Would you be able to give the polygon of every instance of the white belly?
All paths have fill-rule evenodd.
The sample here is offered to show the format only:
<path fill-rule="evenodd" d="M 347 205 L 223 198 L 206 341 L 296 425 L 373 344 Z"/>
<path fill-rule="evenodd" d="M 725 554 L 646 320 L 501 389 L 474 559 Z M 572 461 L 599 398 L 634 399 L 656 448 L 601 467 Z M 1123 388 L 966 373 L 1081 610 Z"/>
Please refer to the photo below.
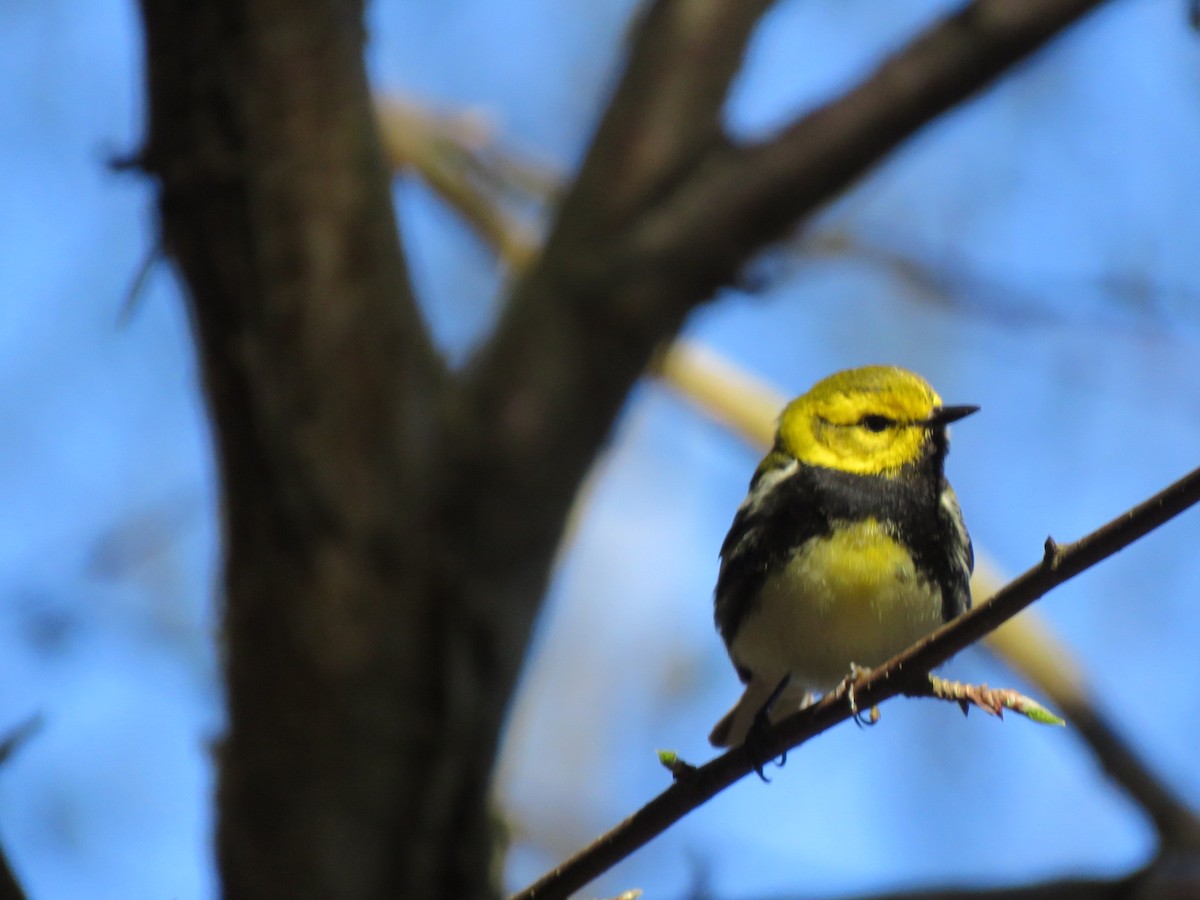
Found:
<path fill-rule="evenodd" d="M 917 574 L 908 553 L 872 519 L 840 531 L 835 536 L 810 540 L 793 558 L 785 569 L 766 580 L 758 602 L 741 623 L 730 649 L 734 662 L 769 684 L 776 683 L 787 673 L 806 690 L 828 691 L 849 673 L 851 663 L 872 668 L 938 627 L 942 621 L 942 599 L 939 589 Z"/>

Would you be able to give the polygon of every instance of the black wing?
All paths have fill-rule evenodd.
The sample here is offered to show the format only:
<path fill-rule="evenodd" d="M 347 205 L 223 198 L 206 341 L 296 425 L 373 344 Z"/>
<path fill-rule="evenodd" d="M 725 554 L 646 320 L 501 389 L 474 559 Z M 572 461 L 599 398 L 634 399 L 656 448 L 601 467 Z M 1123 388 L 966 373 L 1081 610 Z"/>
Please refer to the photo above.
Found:
<path fill-rule="evenodd" d="M 750 493 L 739 509 L 721 548 L 722 561 L 715 591 L 715 618 L 718 629 L 727 645 L 732 642 L 742 621 L 755 602 L 767 572 L 780 565 L 801 545 L 810 539 L 830 532 L 830 520 L 821 506 L 812 478 L 813 468 L 793 463 L 775 472 L 769 472 L 755 478 Z"/>
<path fill-rule="evenodd" d="M 863 476 L 820 467 L 796 464 L 757 476 L 746 500 L 738 511 L 721 549 L 722 563 L 715 593 L 715 620 L 726 645 L 732 642 L 747 612 L 752 609 L 767 572 L 780 565 L 807 540 L 829 534 L 836 522 L 854 522 L 870 518 L 889 524 L 900 541 L 911 551 L 918 570 L 934 581 L 942 593 L 944 621 L 969 609 L 973 549 L 953 492 L 945 480 L 918 469 L 894 477 Z"/>

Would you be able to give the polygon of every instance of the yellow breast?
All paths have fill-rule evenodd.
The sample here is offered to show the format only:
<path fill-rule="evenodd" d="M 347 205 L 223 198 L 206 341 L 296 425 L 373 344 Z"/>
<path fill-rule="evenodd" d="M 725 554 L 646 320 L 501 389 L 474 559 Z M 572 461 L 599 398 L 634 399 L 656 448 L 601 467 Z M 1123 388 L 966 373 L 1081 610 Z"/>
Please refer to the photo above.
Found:
<path fill-rule="evenodd" d="M 771 684 L 789 673 L 807 689 L 822 691 L 832 688 L 849 672 L 851 663 L 874 667 L 942 624 L 942 601 L 939 589 L 917 573 L 909 553 L 874 519 L 836 529 L 832 536 L 813 539 L 803 545 L 786 566 L 765 581 L 758 601 L 740 626 L 731 647 L 734 660 Z"/>

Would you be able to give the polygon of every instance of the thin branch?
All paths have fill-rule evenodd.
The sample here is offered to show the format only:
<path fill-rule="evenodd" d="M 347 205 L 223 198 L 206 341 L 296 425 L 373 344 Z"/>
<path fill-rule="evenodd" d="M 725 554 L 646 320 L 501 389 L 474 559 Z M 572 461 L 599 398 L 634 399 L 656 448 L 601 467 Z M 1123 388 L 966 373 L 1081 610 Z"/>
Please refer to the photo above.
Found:
<path fill-rule="evenodd" d="M 977 684 L 948 679 L 930 674 L 927 679 L 923 679 L 906 689 L 905 696 L 938 699 L 957 703 L 965 714 L 971 705 L 988 714 L 1002 719 L 1005 709 L 1041 724 L 1064 726 L 1066 721 L 1033 699 L 1012 688 L 992 688 L 985 684 Z M 878 709 L 871 708 L 871 722 L 878 719 Z"/>
<path fill-rule="evenodd" d="M 117 327 L 122 328 L 128 326 L 137 311 L 144 292 L 155 264 L 163 259 L 163 251 L 161 239 L 156 238 L 151 245 L 146 248 L 144 255 L 135 271 L 125 295 L 117 316 Z"/>
<path fill-rule="evenodd" d="M 18 725 L 0 740 L 0 765 L 6 764 L 13 754 L 24 746 L 42 727 L 44 723 L 43 717 L 39 712 Z M 0 900 L 25 900 L 26 895 L 10 865 L 6 854 L 0 847 Z"/>
<path fill-rule="evenodd" d="M 533 259 L 541 244 L 535 229 L 512 212 L 503 201 L 511 194 L 527 194 L 526 188 L 546 189 L 549 185 L 562 183 L 544 168 L 535 178 L 536 165 L 497 148 L 490 126 L 482 116 L 471 111 L 449 114 L 435 112 L 407 99 L 392 97 L 378 100 L 375 105 L 388 160 L 395 169 L 412 169 L 448 206 L 453 207 L 510 268 L 520 271 Z M 549 196 L 543 195 L 535 198 L 544 202 Z"/>
<path fill-rule="evenodd" d="M 40 731 L 44 724 L 44 716 L 40 713 L 36 713 L 14 728 L 0 740 L 0 767 L 4 764 L 34 736 Z"/>
<path fill-rule="evenodd" d="M 741 67 L 744 52 L 757 22 L 775 0 L 741 0 L 735 3 L 714 3 L 709 0 L 650 0 L 634 29 L 624 73 L 602 121 L 579 178 L 563 207 L 560 223 L 561 231 L 591 233 L 629 226 L 635 216 L 660 199 L 689 168 L 715 147 L 726 145 L 722 117 L 729 87 Z"/>
<path fill-rule="evenodd" d="M 992 598 L 952 621 L 876 669 L 860 675 L 852 684 L 858 708 L 873 707 L 899 694 L 932 669 L 999 626 L 1057 586 L 1122 549 L 1200 501 L 1200 468 L 1075 543 L 1061 546 L 1048 537 L 1042 561 L 997 592 Z M 818 703 L 783 720 L 760 744 L 739 746 L 689 773 L 609 832 L 517 895 L 511 900 L 549 900 L 566 897 L 657 836 L 676 821 L 745 775 L 852 716 L 843 690 L 829 692 Z"/>
<path fill-rule="evenodd" d="M 1087 679 L 1070 648 L 1059 639 L 1034 609 L 987 634 L 984 645 L 1039 688 L 1072 723 L 1113 781 L 1150 816 L 1164 847 L 1200 847 L 1200 823 L 1195 812 L 1162 782 L 1124 736 L 1097 708 L 1087 689 Z M 680 340 L 659 356 L 654 369 L 662 381 L 710 417 L 722 423 L 758 450 L 765 450 L 773 440 L 774 417 L 786 400 L 780 393 L 706 348 Z M 979 551 L 971 591 L 978 603 L 995 593 L 1003 583 L 999 573 Z"/>
<path fill-rule="evenodd" d="M 707 0 L 658 0 L 650 5 L 634 33 L 626 67 L 577 179 L 567 193 L 540 255 L 519 280 L 492 335 L 466 369 L 466 393 L 448 441 L 453 464 L 465 483 L 475 485 L 465 506 L 454 511 L 460 552 L 478 561 L 478 580 L 466 584 L 470 607 L 495 612 L 504 645 L 513 649 L 510 674 L 515 679 L 558 542 L 574 496 L 627 397 L 657 346 L 674 335 L 690 308 L 710 291 L 682 293 L 668 273 L 629 273 L 619 251 L 630 224 L 668 190 L 706 148 L 722 141 L 721 110 L 753 27 L 770 0 L 715 4 Z"/>
<path fill-rule="evenodd" d="M 466 369 L 467 391 L 448 438 L 463 482 L 489 485 L 455 514 L 462 551 L 478 560 L 478 584 L 466 586 L 479 609 L 502 608 L 506 645 L 525 647 L 561 527 L 574 494 L 629 392 L 660 344 L 674 336 L 691 310 L 732 280 L 751 257 L 922 126 L 1023 58 L 1100 0 L 1058 0 L 1016 5 L 1004 0 L 980 0 L 904 50 L 865 85 L 770 143 L 740 150 L 731 147 L 722 127 L 723 106 L 749 39 L 769 0 L 715 4 L 705 0 L 654 0 L 635 31 L 626 67 L 577 179 L 569 191 L 539 257 L 519 281 L 495 331 Z"/>
<path fill-rule="evenodd" d="M 1072 878 L 1019 886 L 976 888 L 923 888 L 858 896 L 854 900 L 1136 900 L 1177 900 L 1181 898 L 1200 896 L 1200 877 L 1193 867 L 1174 867 L 1170 860 L 1160 859 L 1132 873 L 1113 878 Z M 778 895 L 770 900 L 800 900 L 799 896 Z"/>
<path fill-rule="evenodd" d="M 769 449 L 774 439 L 776 421 L 788 398 L 768 384 L 714 351 L 687 339 L 679 339 L 656 358 L 652 370 L 663 382 L 708 417 L 724 425 L 736 435 L 762 453 Z"/>
<path fill-rule="evenodd" d="M 1059 641 L 1043 620 L 1027 614 L 1006 623 L 988 636 L 985 644 L 1008 665 L 1022 674 L 1041 690 L 1062 715 L 1067 718 L 1098 760 L 1112 782 L 1123 790 L 1150 818 L 1165 849 L 1180 848 L 1200 850 L 1200 817 L 1152 769 L 1148 763 L 1121 731 L 1096 704 L 1088 689 L 1087 680 L 1068 648 Z"/>
<path fill-rule="evenodd" d="M 595 420 L 602 434 L 659 341 L 671 336 L 690 307 L 718 285 L 683 299 L 660 285 L 633 287 L 638 299 L 613 297 L 609 288 L 623 277 L 623 263 L 614 252 L 633 221 L 669 190 L 711 147 L 725 143 L 720 115 L 755 24 L 773 0 L 718 4 L 703 0 L 653 0 L 633 31 L 626 67 L 579 174 L 565 197 L 539 263 L 519 285 L 492 337 L 471 368 L 478 404 L 496 417 L 494 409 L 515 393 L 540 413 L 568 399 L 574 408 L 564 422 Z M 565 346 L 566 388 L 557 361 L 545 361 L 550 331 Z M 507 428 L 490 433 L 489 443 L 503 442 Z M 586 465 L 595 445 L 590 443 L 576 465 Z M 572 387 L 581 378 L 589 388 L 580 396 Z M 612 343 L 631 346 L 629 351 L 611 354 Z M 549 447 L 557 456 L 565 447 Z"/>
<path fill-rule="evenodd" d="M 675 259 L 677 265 L 698 267 L 715 278 L 724 279 L 760 248 L 783 237 L 798 222 L 844 191 L 922 127 L 992 83 L 1001 74 L 1034 52 L 1104 0 L 1042 0 L 1036 3 L 1014 3 L 1009 0 L 977 0 L 932 27 L 882 63 L 872 75 L 854 89 L 801 118 L 773 138 L 712 159 L 656 216 L 648 218 L 635 241 L 638 254 L 650 259 Z"/>
<path fill-rule="evenodd" d="M 26 900 L 27 896 L 16 877 L 9 864 L 6 855 L 0 853 L 0 900 Z"/>
<path fill-rule="evenodd" d="M 1177 797 L 1174 791 L 1155 774 L 1133 748 L 1122 738 L 1114 723 L 1090 702 L 1059 702 L 1059 709 L 1070 721 L 1095 753 L 1109 777 L 1117 784 L 1150 816 L 1164 848 L 1200 852 L 1200 818 Z"/>

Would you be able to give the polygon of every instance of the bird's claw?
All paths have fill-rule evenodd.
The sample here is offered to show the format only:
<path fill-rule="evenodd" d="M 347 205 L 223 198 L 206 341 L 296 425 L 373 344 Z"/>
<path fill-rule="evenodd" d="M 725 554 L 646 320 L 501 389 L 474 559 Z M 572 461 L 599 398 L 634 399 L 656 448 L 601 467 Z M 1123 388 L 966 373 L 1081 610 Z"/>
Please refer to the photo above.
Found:
<path fill-rule="evenodd" d="M 786 675 L 773 690 L 767 700 L 756 714 L 745 739 L 745 743 L 755 756 L 759 756 L 759 750 L 768 742 L 773 726 L 770 720 L 770 711 L 790 681 L 790 675 Z M 771 783 L 764 773 L 765 762 L 754 766 L 754 771 L 764 783 Z M 781 767 L 786 763 L 787 757 L 786 749 L 778 758 L 766 762 L 774 761 L 777 767 Z"/>
<path fill-rule="evenodd" d="M 773 729 L 769 716 L 769 703 L 755 717 L 744 742 L 754 756 L 759 756 L 761 750 L 767 743 Z M 777 767 L 781 767 L 786 763 L 787 757 L 786 749 L 779 758 L 754 765 L 754 771 L 764 783 L 770 783 L 770 779 L 764 774 L 764 768 L 767 763 L 774 761 Z"/>
<path fill-rule="evenodd" d="M 870 673 L 871 669 L 851 662 L 849 674 L 844 678 L 839 688 L 844 694 L 852 717 L 856 725 L 861 728 L 876 725 L 881 717 L 877 706 L 872 706 L 867 713 L 865 720 L 862 712 L 858 707 L 855 695 L 855 685 L 859 677 Z"/>

